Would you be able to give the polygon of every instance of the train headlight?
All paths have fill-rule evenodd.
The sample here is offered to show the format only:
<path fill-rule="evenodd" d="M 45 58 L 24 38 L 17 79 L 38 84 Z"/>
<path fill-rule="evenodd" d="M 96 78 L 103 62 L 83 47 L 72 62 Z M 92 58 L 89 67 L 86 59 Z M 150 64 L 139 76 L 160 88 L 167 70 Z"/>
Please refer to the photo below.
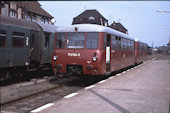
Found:
<path fill-rule="evenodd" d="M 53 60 L 56 61 L 58 57 L 59 56 L 53 56 Z"/>
<path fill-rule="evenodd" d="M 93 61 L 97 61 L 97 57 L 95 55 L 93 58 Z"/>

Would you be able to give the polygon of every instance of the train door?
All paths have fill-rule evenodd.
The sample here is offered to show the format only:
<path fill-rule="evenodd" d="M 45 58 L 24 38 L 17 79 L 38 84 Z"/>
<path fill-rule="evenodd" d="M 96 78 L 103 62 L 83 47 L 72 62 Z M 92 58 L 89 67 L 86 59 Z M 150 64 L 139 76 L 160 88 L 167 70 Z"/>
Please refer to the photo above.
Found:
<path fill-rule="evenodd" d="M 37 48 L 38 44 L 39 46 L 38 41 L 37 36 L 38 38 L 37 34 L 38 35 L 36 31 L 31 31 L 30 34 L 30 46 L 29 50 L 30 48 L 29 52 L 30 60 L 33 61 L 38 61 L 37 58 L 38 60 L 37 56 L 38 57 L 37 53 L 38 49 L 37 51 L 38 46 Z"/>
<path fill-rule="evenodd" d="M 44 40 L 45 38 L 44 43 L 43 56 L 43 62 L 46 63 L 50 63 L 50 59 L 51 61 L 50 56 L 50 37 L 51 33 L 49 33 L 45 32 L 44 35 Z"/>
<path fill-rule="evenodd" d="M 0 68 L 8 67 L 10 63 L 10 56 L 9 41 L 9 35 L 7 34 L 9 34 L 7 29 L 6 26 L 1 26 L 0 24 Z"/>
<path fill-rule="evenodd" d="M 106 41 L 106 72 L 110 72 L 110 60 L 111 62 L 110 58 L 111 50 L 111 46 L 110 48 L 111 44 L 110 45 L 111 41 L 111 35 L 109 34 L 107 34 Z"/>
<path fill-rule="evenodd" d="M 50 37 L 50 41 L 49 54 L 50 59 L 52 58 L 52 53 L 54 49 L 54 45 L 55 33 L 51 33 Z M 51 60 L 50 60 L 50 64 L 51 64 Z"/>
<path fill-rule="evenodd" d="M 12 62 L 13 66 L 22 66 L 30 64 L 28 63 L 28 59 L 29 57 L 27 56 L 29 51 L 28 43 L 29 41 L 29 31 L 25 29 L 16 28 L 12 28 L 12 41 L 11 39 L 12 43 L 11 42 L 12 46 Z"/>
<path fill-rule="evenodd" d="M 112 36 L 111 40 L 112 38 L 111 45 L 111 59 L 110 57 L 111 61 L 111 65 L 110 63 L 111 69 L 109 70 L 113 71 L 116 70 L 117 64 L 117 57 L 118 59 L 117 54 L 117 43 L 116 36 L 112 35 Z"/>

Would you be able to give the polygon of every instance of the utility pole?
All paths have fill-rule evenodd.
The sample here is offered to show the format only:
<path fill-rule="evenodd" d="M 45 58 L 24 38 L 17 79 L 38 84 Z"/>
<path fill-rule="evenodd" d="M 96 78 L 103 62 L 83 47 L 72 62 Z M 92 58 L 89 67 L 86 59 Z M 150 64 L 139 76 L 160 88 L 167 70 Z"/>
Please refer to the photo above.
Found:
<path fill-rule="evenodd" d="M 154 43 L 152 39 L 152 55 L 154 55 Z"/>

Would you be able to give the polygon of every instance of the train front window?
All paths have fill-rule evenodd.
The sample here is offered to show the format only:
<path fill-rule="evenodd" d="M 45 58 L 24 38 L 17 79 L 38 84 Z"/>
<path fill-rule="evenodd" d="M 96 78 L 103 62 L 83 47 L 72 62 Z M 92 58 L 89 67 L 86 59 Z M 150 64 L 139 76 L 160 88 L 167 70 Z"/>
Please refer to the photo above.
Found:
<path fill-rule="evenodd" d="M 65 33 L 57 33 L 56 46 L 58 48 L 64 48 L 65 46 Z"/>
<path fill-rule="evenodd" d="M 0 31 L 0 47 L 5 47 L 6 34 L 6 32 L 1 30 Z"/>
<path fill-rule="evenodd" d="M 85 38 L 85 33 L 80 33 L 77 32 L 73 33 L 68 33 L 67 44 L 67 48 L 84 48 Z"/>
<path fill-rule="evenodd" d="M 100 33 L 87 33 L 87 39 L 86 44 L 86 48 L 90 49 L 94 49 L 98 48 L 98 39 L 99 35 L 98 34 Z"/>

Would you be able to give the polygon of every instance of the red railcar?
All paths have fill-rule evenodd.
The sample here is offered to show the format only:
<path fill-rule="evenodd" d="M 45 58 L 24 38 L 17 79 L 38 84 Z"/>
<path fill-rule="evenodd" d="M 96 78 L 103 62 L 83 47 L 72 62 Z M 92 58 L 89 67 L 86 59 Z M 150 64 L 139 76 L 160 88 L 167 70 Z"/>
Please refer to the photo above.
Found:
<path fill-rule="evenodd" d="M 135 51 L 134 47 L 135 42 L 134 39 L 127 35 L 118 31 L 111 29 L 111 28 L 98 25 L 88 24 L 77 24 L 79 25 L 74 25 L 67 27 L 58 28 L 56 33 L 54 50 L 53 53 L 52 63 L 53 71 L 56 74 L 63 74 L 70 75 L 74 73 L 81 74 L 99 75 L 108 74 L 112 72 L 113 71 L 121 69 L 135 64 Z"/>
<path fill-rule="evenodd" d="M 137 41 L 136 39 L 135 44 L 135 64 L 137 64 L 142 63 L 145 59 L 146 61 L 146 57 L 148 53 L 148 45 L 147 44 L 140 41 Z"/>

